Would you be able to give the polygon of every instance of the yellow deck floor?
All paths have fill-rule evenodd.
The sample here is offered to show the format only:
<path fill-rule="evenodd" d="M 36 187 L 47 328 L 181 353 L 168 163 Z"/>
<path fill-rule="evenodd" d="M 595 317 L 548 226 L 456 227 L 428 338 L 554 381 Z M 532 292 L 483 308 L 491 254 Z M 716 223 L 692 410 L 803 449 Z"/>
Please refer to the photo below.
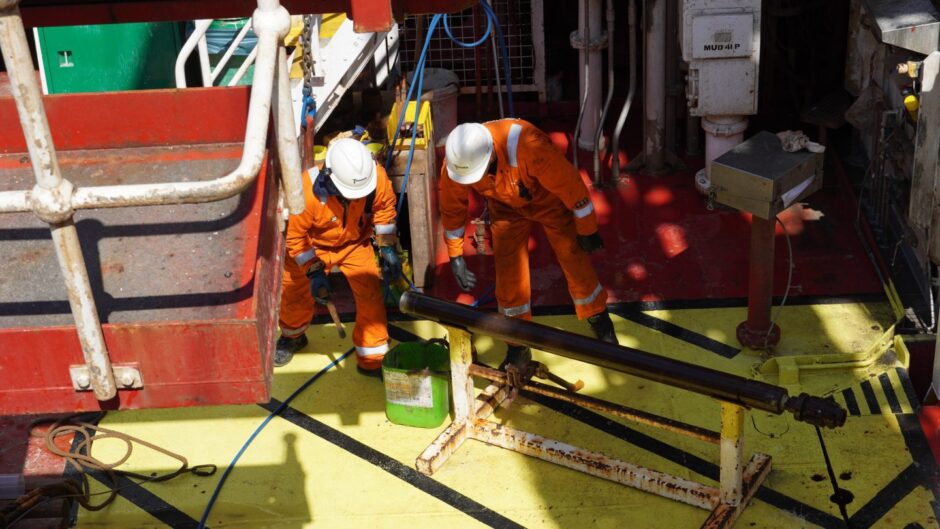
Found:
<path fill-rule="evenodd" d="M 262 432 L 233 470 L 209 519 L 208 527 L 335 528 L 461 528 L 465 527 L 666 528 L 699 527 L 707 512 L 482 443 L 468 440 L 432 479 L 416 473 L 413 461 L 443 428 L 421 429 L 393 425 L 385 418 L 383 383 L 357 374 L 354 358 L 348 357 L 320 377 Z M 856 497 L 848 507 L 853 529 L 938 527 L 924 477 L 932 468 L 928 451 L 916 428 L 904 372 L 890 354 L 867 369 L 810 372 L 788 390 L 834 395 L 843 404 L 854 395 L 858 408 L 842 429 L 823 431 L 839 483 Z M 221 471 L 208 479 L 189 475 L 169 482 L 126 487 L 116 502 L 102 512 L 79 511 L 79 527 L 195 527 L 224 468 L 276 403 L 266 406 L 217 407 L 109 413 L 101 425 L 140 437 L 186 456 L 192 464 L 216 463 Z M 746 421 L 746 454 L 760 451 L 773 456 L 773 471 L 735 526 L 749 528 L 844 527 L 837 506 L 828 500 L 832 490 L 814 428 L 786 417 L 754 411 Z M 557 403 L 543 406 L 520 396 L 508 410 L 499 410 L 491 420 L 709 485 L 716 484 L 718 447 Z M 759 375 L 762 358 L 742 352 L 726 359 L 738 348 L 733 332 L 746 310 L 737 307 L 649 311 L 613 317 L 621 343 L 658 354 L 776 383 L 774 375 Z M 858 353 L 877 341 L 894 321 L 888 303 L 831 303 L 785 307 L 778 318 L 784 334 L 777 354 Z M 537 351 L 535 356 L 561 375 L 586 382 L 584 393 L 712 429 L 719 427 L 719 406 L 712 399 Z M 314 326 L 307 332 L 311 345 L 275 374 L 274 397 L 283 401 L 300 385 L 349 350 L 351 343 L 337 339 L 333 326 Z M 393 336 L 406 340 L 407 332 L 426 338 L 443 336 L 443 328 L 426 321 L 393 322 Z M 138 472 L 167 471 L 174 462 L 139 448 L 127 465 Z M 495 366 L 501 359 L 505 345 L 479 335 L 474 339 L 482 361 Z M 541 323 L 587 333 L 587 325 L 568 315 L 536 317 Z M 96 444 L 95 456 L 107 460 L 124 447 L 106 440 Z M 874 396 L 874 413 L 865 396 Z"/>

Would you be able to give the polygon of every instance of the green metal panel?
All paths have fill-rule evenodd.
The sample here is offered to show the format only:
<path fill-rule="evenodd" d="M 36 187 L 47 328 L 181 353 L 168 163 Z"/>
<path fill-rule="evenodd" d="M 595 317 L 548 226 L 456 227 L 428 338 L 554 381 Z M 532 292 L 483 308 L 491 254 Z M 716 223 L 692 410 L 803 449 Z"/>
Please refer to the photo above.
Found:
<path fill-rule="evenodd" d="M 163 88 L 175 87 L 174 65 L 181 46 L 180 30 L 177 22 L 161 23 L 137 23 L 39 28 L 38 32 L 44 72 L 49 93 L 99 92 L 107 91 Z"/>

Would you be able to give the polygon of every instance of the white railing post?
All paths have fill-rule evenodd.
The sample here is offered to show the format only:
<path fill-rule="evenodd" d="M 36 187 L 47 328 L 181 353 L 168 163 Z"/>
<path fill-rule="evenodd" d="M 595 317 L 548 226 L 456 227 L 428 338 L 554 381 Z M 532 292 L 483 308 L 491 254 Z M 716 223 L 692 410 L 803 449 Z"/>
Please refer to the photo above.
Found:
<path fill-rule="evenodd" d="M 64 277 L 71 309 L 76 325 L 84 358 L 89 370 L 91 386 L 98 400 L 110 400 L 117 394 L 111 364 L 101 328 L 76 229 L 72 220 L 73 211 L 70 198 L 75 187 L 62 177 L 33 64 L 25 31 L 17 2 L 8 2 L 0 11 L 0 47 L 10 79 L 10 83 L 36 180 L 36 184 L 28 198 L 28 204 L 41 219 L 49 224 L 60 269 Z"/>

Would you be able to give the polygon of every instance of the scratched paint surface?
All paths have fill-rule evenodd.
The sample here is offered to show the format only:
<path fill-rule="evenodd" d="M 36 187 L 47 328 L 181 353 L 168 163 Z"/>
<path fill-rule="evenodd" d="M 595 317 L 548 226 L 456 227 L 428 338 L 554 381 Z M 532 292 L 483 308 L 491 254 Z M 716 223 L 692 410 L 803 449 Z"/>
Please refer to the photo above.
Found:
<path fill-rule="evenodd" d="M 431 480 L 414 473 L 414 460 L 442 429 L 418 429 L 391 425 L 384 416 L 384 393 L 380 381 L 359 376 L 349 358 L 322 376 L 292 404 L 293 411 L 271 422 L 234 470 L 209 520 L 211 527 L 324 528 L 341 527 L 633 527 L 666 528 L 699 527 L 706 512 L 475 441 L 467 441 Z M 841 388 L 854 387 L 864 413 L 850 416 L 844 429 L 823 432 L 840 485 L 856 496 L 848 509 L 855 527 L 938 527 L 920 473 L 933 471 L 930 457 L 918 461 L 917 433 L 910 435 L 911 407 L 895 365 L 880 366 L 889 383 L 885 387 L 876 376 L 872 385 L 879 414 L 869 409 L 861 388 L 871 373 L 830 372 L 828 385 L 817 373 L 806 381 L 811 388 L 831 387 L 842 404 Z M 712 486 L 717 475 L 717 447 L 573 408 L 546 399 L 518 397 L 508 410 L 499 410 L 491 420 Z M 773 455 L 773 469 L 764 487 L 738 521 L 737 528 L 843 527 L 837 508 L 828 499 L 832 492 L 814 429 L 789 418 L 756 412 L 745 420 L 745 453 L 758 451 Z M 178 410 L 151 410 L 110 414 L 104 424 L 184 453 L 193 464 L 209 462 L 225 465 L 268 412 L 259 405 Z M 709 399 L 537 351 L 535 357 L 566 377 L 585 380 L 584 393 L 717 430 L 719 406 Z M 884 303 L 844 303 L 821 305 L 794 305 L 783 310 L 784 345 L 794 354 L 815 343 L 846 352 L 881 335 L 871 327 L 890 325 L 890 311 Z M 727 371 L 754 376 L 762 359 L 742 353 L 727 358 L 692 342 L 614 315 L 621 343 Z M 149 485 L 150 499 L 126 495 L 176 527 L 195 527 L 217 479 L 188 476 L 170 483 Z M 330 325 L 316 325 L 307 332 L 312 345 L 288 366 L 276 371 L 274 394 L 280 400 L 350 347 Z M 662 310 L 646 313 L 733 348 L 738 346 L 729 336 L 744 314 L 743 308 Z M 124 497 L 103 513 L 81 512 L 79 527 L 164 527 L 168 525 Z M 444 333 L 435 323 L 393 322 L 392 336 L 406 340 L 410 333 L 428 338 Z M 171 463 L 145 451 L 136 452 L 129 464 L 138 471 L 166 470 Z M 474 338 L 482 362 L 498 364 L 505 346 L 483 336 Z M 540 322 L 584 333 L 588 329 L 570 315 L 538 317 Z M 118 446 L 101 444 L 99 457 L 118 454 Z M 819 321 L 840 321 L 840 326 L 822 326 Z"/>

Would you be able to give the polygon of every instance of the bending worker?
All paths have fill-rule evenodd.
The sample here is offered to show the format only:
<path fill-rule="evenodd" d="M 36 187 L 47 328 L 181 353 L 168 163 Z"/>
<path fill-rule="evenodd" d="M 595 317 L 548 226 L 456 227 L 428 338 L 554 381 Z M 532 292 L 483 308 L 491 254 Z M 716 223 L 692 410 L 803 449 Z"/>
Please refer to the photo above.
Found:
<path fill-rule="evenodd" d="M 468 208 L 468 193 L 472 189 L 486 198 L 490 214 L 496 270 L 496 297 L 500 313 L 508 316 L 531 319 L 529 266 L 527 244 L 533 222 L 541 224 L 564 273 L 578 318 L 587 320 L 598 339 L 613 343 L 617 340 L 606 305 L 607 293 L 598 280 L 588 254 L 603 247 L 593 206 L 587 189 L 577 169 L 554 147 L 546 134 L 528 122 L 516 119 L 502 119 L 485 123 L 462 123 L 451 132 L 446 142 L 446 157 L 440 185 L 440 209 L 452 269 L 459 286 L 467 292 L 474 287 L 476 280 L 462 256 Z M 524 367 L 531 357 L 528 348 L 510 345 L 506 362 Z"/>
<path fill-rule="evenodd" d="M 366 374 L 378 374 L 388 346 L 387 319 L 381 287 L 380 276 L 371 239 L 374 230 L 384 273 L 393 279 L 401 275 L 401 265 L 396 252 L 396 198 L 385 169 L 376 164 L 369 150 L 357 140 L 347 138 L 334 142 L 327 151 L 324 170 L 303 173 L 306 206 L 303 213 L 289 217 L 286 240 L 288 257 L 285 262 L 279 323 L 281 331 L 275 354 L 275 365 L 285 365 L 295 353 L 307 345 L 306 330 L 314 314 L 315 300 L 324 304 L 331 292 L 327 274 L 334 266 L 338 266 L 350 285 L 356 304 L 355 326 L 351 337 L 356 350 L 357 368 Z"/>

